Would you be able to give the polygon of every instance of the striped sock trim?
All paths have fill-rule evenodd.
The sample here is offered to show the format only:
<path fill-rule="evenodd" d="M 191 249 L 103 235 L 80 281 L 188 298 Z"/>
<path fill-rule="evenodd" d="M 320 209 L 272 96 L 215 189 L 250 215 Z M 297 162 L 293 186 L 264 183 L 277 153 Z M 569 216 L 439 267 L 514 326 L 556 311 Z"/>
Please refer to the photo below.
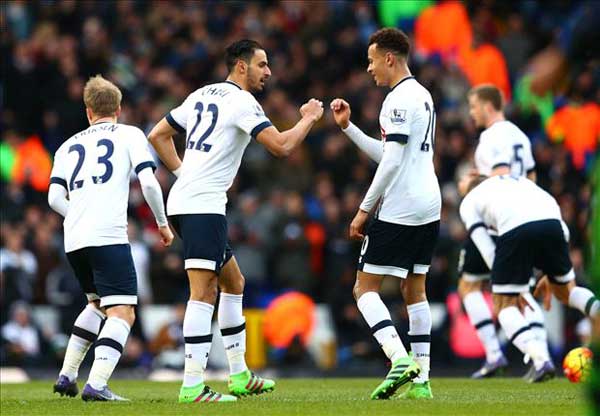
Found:
<path fill-rule="evenodd" d="M 221 332 L 222 336 L 228 336 L 237 334 L 245 330 L 246 327 L 245 322 L 240 325 L 235 327 L 221 329 Z"/>
<path fill-rule="evenodd" d="M 77 326 L 73 326 L 72 333 L 72 334 L 90 342 L 94 342 L 97 338 L 97 334 L 94 334 L 94 333 L 83 328 Z"/>
<path fill-rule="evenodd" d="M 411 343 L 430 343 L 431 341 L 431 337 L 428 333 L 423 335 L 410 335 L 408 336 L 410 344 Z"/>
<path fill-rule="evenodd" d="M 584 309 L 587 316 L 589 316 L 593 306 L 595 302 L 600 302 L 598 298 L 594 297 L 591 297 L 587 302 Z"/>
<path fill-rule="evenodd" d="M 389 319 L 381 321 L 375 325 L 371 328 L 372 334 L 374 334 L 378 331 L 382 329 L 393 325 L 392 321 Z"/>
<path fill-rule="evenodd" d="M 488 325 L 493 325 L 493 320 L 491 319 L 486 319 L 482 321 L 473 326 L 478 330 Z"/>
<path fill-rule="evenodd" d="M 123 345 L 122 345 L 117 341 L 111 338 L 108 338 L 104 337 L 106 338 L 101 338 L 96 341 L 96 343 L 95 348 L 96 348 L 100 346 L 105 346 L 110 347 L 116 350 L 121 354 L 123 353 Z"/>
<path fill-rule="evenodd" d="M 208 334 L 208 335 L 197 336 L 189 337 L 184 337 L 184 342 L 189 344 L 193 344 L 208 343 L 212 342 L 212 334 Z"/>
<path fill-rule="evenodd" d="M 510 343 L 513 343 L 516 338 L 524 332 L 531 329 L 529 325 L 522 327 L 514 333 L 512 337 L 509 339 Z"/>

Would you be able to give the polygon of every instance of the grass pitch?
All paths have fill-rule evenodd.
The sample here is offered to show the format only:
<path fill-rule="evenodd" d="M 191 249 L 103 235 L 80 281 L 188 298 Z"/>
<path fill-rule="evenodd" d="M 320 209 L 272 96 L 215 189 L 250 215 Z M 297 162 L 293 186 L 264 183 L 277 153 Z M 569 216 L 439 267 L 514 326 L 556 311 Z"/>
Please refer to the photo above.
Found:
<path fill-rule="evenodd" d="M 345 415 L 511 415 L 585 415 L 585 403 L 582 386 L 570 383 L 563 379 L 532 385 L 517 379 L 506 378 L 477 381 L 455 378 L 438 378 L 431 381 L 434 399 L 430 401 L 408 401 L 396 399 L 384 401 L 372 401 L 368 399 L 372 389 L 382 380 L 376 379 L 327 379 L 279 379 L 273 393 L 241 399 L 237 403 L 179 405 L 176 401 L 180 383 L 164 383 L 141 381 L 113 381 L 110 386 L 116 393 L 131 399 L 131 403 L 85 403 L 79 397 L 71 399 L 52 394 L 53 381 L 39 381 L 22 384 L 0 385 L 0 412 L 2 416 L 19 415 L 91 415 L 98 416 L 149 415 L 266 415 L 270 416 Z M 218 391 L 225 392 L 227 387 L 221 382 L 208 383 Z"/>

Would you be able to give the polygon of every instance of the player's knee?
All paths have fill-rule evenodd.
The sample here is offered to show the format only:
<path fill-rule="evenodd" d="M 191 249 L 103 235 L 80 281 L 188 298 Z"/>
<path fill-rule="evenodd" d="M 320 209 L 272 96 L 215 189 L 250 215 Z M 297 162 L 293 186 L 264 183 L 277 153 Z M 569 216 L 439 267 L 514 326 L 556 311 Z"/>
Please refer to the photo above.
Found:
<path fill-rule="evenodd" d="M 239 295 L 243 293 L 245 286 L 245 280 L 244 275 L 240 274 L 232 281 L 219 281 L 219 286 L 222 292 Z"/>
<path fill-rule="evenodd" d="M 569 301 L 569 296 L 570 292 L 575 285 L 574 284 L 571 288 L 567 285 L 565 285 L 551 284 L 551 288 L 554 295 L 559 301 L 560 302 L 565 305 L 568 305 Z"/>
<path fill-rule="evenodd" d="M 115 317 L 123 320 L 129 324 L 129 326 L 133 326 L 135 319 L 136 315 L 135 314 L 135 310 L 133 305 L 118 305 L 107 308 L 106 312 L 108 317 Z"/>
<path fill-rule="evenodd" d="M 470 282 L 465 280 L 464 278 L 460 278 L 459 281 L 457 290 L 460 297 L 462 300 L 468 294 L 472 292 L 479 291 L 481 290 L 481 285 L 474 282 Z"/>

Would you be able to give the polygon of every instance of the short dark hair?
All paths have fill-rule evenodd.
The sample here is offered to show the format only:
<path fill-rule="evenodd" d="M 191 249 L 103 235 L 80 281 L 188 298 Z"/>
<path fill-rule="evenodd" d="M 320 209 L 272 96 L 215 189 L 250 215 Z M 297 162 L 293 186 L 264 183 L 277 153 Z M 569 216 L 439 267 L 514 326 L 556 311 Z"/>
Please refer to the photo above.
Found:
<path fill-rule="evenodd" d="M 258 42 L 253 40 L 248 39 L 244 39 L 235 42 L 229 45 L 226 49 L 225 61 L 229 72 L 231 72 L 237 62 L 241 59 L 249 63 L 252 57 L 257 49 L 264 49 Z"/>
<path fill-rule="evenodd" d="M 468 96 L 472 96 L 475 95 L 478 99 L 482 101 L 491 103 L 494 109 L 498 111 L 503 110 L 504 102 L 502 93 L 499 88 L 491 84 L 482 84 L 472 88 L 468 93 Z"/>
<path fill-rule="evenodd" d="M 384 49 L 407 58 L 410 51 L 410 44 L 408 36 L 402 31 L 396 28 L 384 28 L 377 31 L 370 36 L 368 45 L 376 44 L 378 48 Z"/>

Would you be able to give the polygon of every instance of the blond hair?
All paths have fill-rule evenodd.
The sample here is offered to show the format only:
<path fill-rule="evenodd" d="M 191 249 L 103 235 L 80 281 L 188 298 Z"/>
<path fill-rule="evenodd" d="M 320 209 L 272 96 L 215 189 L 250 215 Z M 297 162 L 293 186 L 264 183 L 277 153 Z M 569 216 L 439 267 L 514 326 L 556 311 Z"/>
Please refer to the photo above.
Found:
<path fill-rule="evenodd" d="M 490 84 L 482 84 L 472 88 L 468 93 L 468 96 L 472 96 L 474 95 L 481 101 L 488 102 L 492 104 L 493 108 L 497 111 L 503 110 L 504 106 L 504 102 L 503 95 L 499 88 L 494 85 Z"/>
<path fill-rule="evenodd" d="M 88 80 L 84 88 L 83 97 L 85 105 L 88 108 L 97 116 L 111 116 L 115 115 L 120 105 L 122 97 L 122 94 L 118 87 L 111 82 L 105 79 L 100 75 L 96 75 Z"/>

